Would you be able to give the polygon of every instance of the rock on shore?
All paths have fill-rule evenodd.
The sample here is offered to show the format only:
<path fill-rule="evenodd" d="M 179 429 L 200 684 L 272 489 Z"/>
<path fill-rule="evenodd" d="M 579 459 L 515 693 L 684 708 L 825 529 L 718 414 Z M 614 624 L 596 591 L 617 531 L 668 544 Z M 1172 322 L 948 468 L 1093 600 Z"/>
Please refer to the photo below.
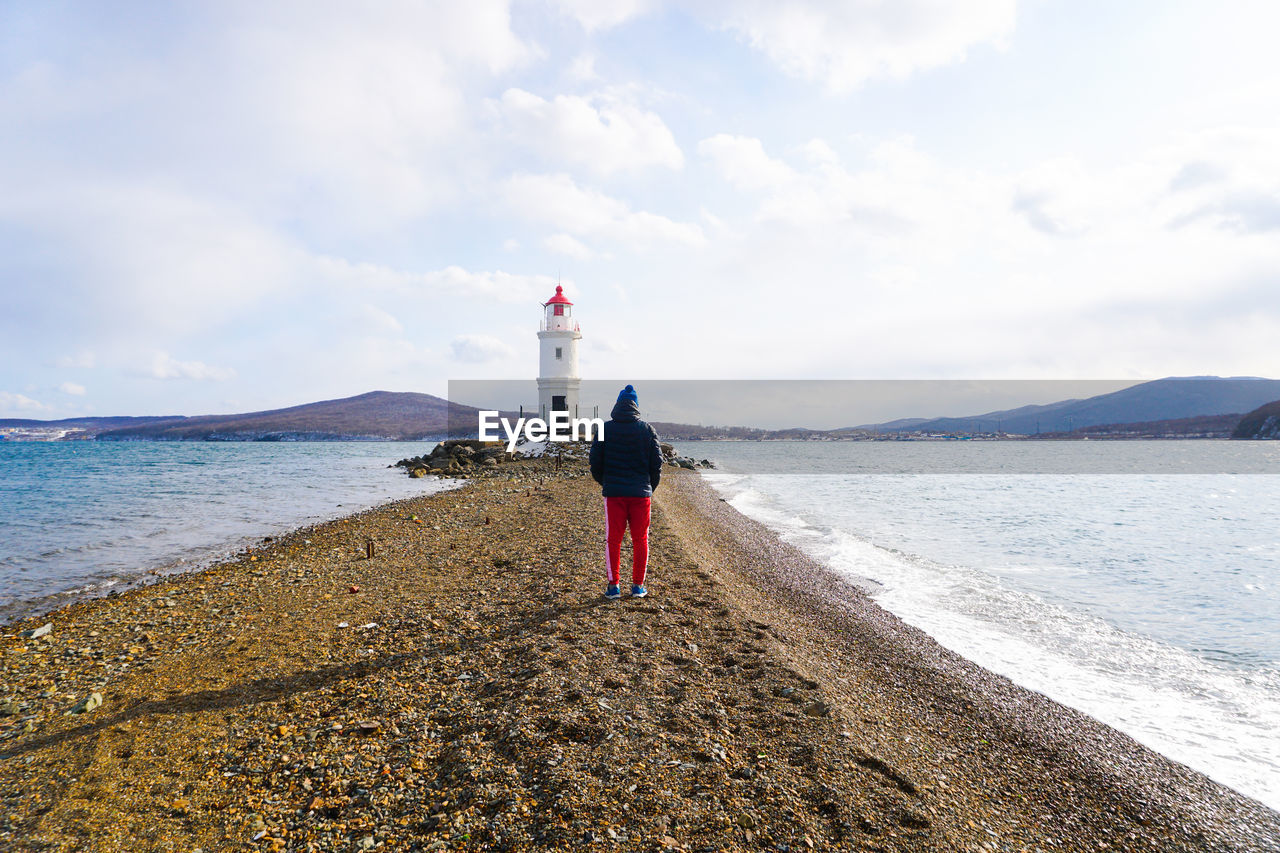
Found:
<path fill-rule="evenodd" d="M 500 463 L 523 459 L 553 458 L 583 461 L 588 457 L 590 442 L 524 443 L 509 453 L 501 442 L 488 442 L 472 439 L 451 439 L 438 443 L 429 454 L 398 460 L 393 467 L 402 467 L 411 478 L 420 478 L 432 475 L 443 477 L 480 477 L 493 475 L 492 469 Z M 699 468 L 715 468 L 714 463 L 707 459 L 698 460 L 677 454 L 672 444 L 661 443 L 664 464 L 691 470 Z"/>
<path fill-rule="evenodd" d="M 463 487 L 298 531 L 205 572 L 56 612 L 40 638 L 21 634 L 41 624 L 13 625 L 0 632 L 0 850 L 668 850 L 1091 851 L 1275 851 L 1280 817 L 1090 720 L 971 666 L 904 625 L 716 498 L 692 473 L 672 470 L 655 498 L 649 599 L 602 600 L 600 493 L 582 464 L 541 459 L 499 461 Z"/>
<path fill-rule="evenodd" d="M 419 478 L 429 475 L 444 476 L 476 476 L 486 473 L 484 469 L 493 467 L 502 462 L 517 458 L 516 454 L 508 453 L 501 442 L 487 442 L 470 439 L 453 439 L 438 443 L 429 454 L 400 460 L 393 466 L 404 468 L 410 477 Z"/>

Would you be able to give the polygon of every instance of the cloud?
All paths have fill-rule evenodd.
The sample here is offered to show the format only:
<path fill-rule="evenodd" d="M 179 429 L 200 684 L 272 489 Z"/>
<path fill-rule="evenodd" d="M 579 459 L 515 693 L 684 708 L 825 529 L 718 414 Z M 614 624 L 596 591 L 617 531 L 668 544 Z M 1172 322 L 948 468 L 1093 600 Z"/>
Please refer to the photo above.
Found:
<path fill-rule="evenodd" d="M 52 407 L 19 393 L 0 392 L 0 412 L 11 413 L 15 412 L 24 413 L 35 413 L 47 411 Z"/>
<path fill-rule="evenodd" d="M 580 83 L 594 82 L 599 80 L 600 76 L 595 68 L 596 56 L 590 53 L 584 53 L 576 57 L 569 66 L 566 72 L 568 79 Z"/>
<path fill-rule="evenodd" d="M 962 329 L 967 370 L 997 373 L 1013 352 L 1023 370 L 1120 372 L 1158 369 L 1150 353 L 1179 353 L 1172 327 L 1152 329 L 1130 348 L 1109 333 L 1237 279 L 1262 277 L 1280 261 L 1275 241 L 1246 239 L 1271 223 L 1267 200 L 1233 207 L 1236 169 L 1253 174 L 1259 186 L 1270 191 L 1263 164 L 1276 157 L 1260 139 L 1227 148 L 1241 152 L 1232 162 L 1232 178 L 1171 192 L 1170 181 L 1187 162 L 1221 162 L 1223 141 L 1202 140 L 1146 151 L 1105 167 L 1068 158 L 1046 159 L 1016 173 L 965 169 L 922 152 L 909 139 L 848 138 L 836 146 L 819 139 L 777 156 L 754 138 L 719 135 L 703 140 L 697 148 L 736 193 L 721 204 L 728 231 L 712 230 L 717 275 L 734 276 L 742 298 L 773 296 L 773 281 L 803 281 L 803 303 L 831 308 L 805 314 L 804 331 L 778 350 L 788 364 L 762 362 L 756 369 L 819 376 L 832 365 L 856 365 L 862 375 L 939 371 Z M 1051 344 L 1041 333 L 1050 315 L 1072 331 L 1072 347 Z M 1172 232 L 1165 225 L 1174 212 L 1199 212 L 1206 204 L 1219 204 Z M 908 322 L 884 327 L 883 317 L 908 317 Z M 744 349 L 736 368 L 740 373 L 752 359 Z M 1104 326 L 1096 318 L 1110 312 L 1119 319 Z M 1227 209 L 1238 217 L 1236 229 L 1226 222 Z M 708 362 L 706 371 L 736 369 Z M 825 341 L 817 351 L 805 341 Z M 1267 373 L 1261 364 L 1246 372 Z"/>
<path fill-rule="evenodd" d="M 394 221 L 437 208 L 452 198 L 459 182 L 455 162 L 465 159 L 471 119 L 466 89 L 471 76 L 505 73 L 534 59 L 539 51 L 513 33 L 507 0 L 470 0 L 464 3 L 392 2 L 372 8 L 333 6 L 320 15 L 306 2 L 243 6 L 212 48 L 216 58 L 230 63 L 229 85 L 236 91 L 234 123 L 243 129 L 231 135 L 233 144 L 244 145 L 280 172 L 263 184 L 293 199 L 318 194 L 331 204 L 313 209 L 329 211 L 332 205 L 345 206 L 353 225 Z M 217 108 L 233 105 L 216 100 Z"/>
<path fill-rule="evenodd" d="M 359 309 L 359 319 L 362 326 L 382 333 L 395 334 L 403 333 L 404 327 L 398 318 L 389 312 L 370 304 L 362 304 Z"/>
<path fill-rule="evenodd" d="M 159 379 L 182 379 L 206 381 L 224 381 L 232 378 L 237 374 L 233 369 L 211 366 L 199 361 L 179 361 L 164 351 L 156 351 L 151 361 L 148 376 Z"/>
<path fill-rule="evenodd" d="M 338 257 L 321 257 L 314 260 L 315 275 L 341 291 L 364 290 L 382 291 L 408 299 L 426 297 L 473 301 L 494 300 L 505 303 L 520 303 L 541 302 L 554 291 L 557 281 L 554 276 L 517 274 L 503 271 L 471 271 L 456 265 L 423 273 L 417 273 L 373 263 L 354 263 Z"/>
<path fill-rule="evenodd" d="M 600 352 L 614 354 L 622 354 L 628 352 L 630 348 L 628 344 L 624 341 L 615 339 L 605 339 L 597 337 L 584 339 L 585 349 L 591 352 Z"/>
<path fill-rule="evenodd" d="M 207 328 L 297 284 L 296 272 L 307 256 L 294 242 L 235 205 L 156 184 L 131 182 L 117 178 L 84 179 L 77 183 L 60 177 L 44 187 L 18 184 L 13 192 L 0 196 L 0 218 L 22 222 L 25 240 L 0 259 L 0 276 L 6 264 L 37 269 L 47 298 L 37 301 L 25 321 L 77 332 L 92 329 L 100 344 L 132 338 L 140 329 L 163 328 L 170 332 Z M 59 365 L 82 367 L 94 363 L 92 351 L 60 358 Z"/>
<path fill-rule="evenodd" d="M 909 211 L 910 185 L 919 182 L 922 177 L 913 173 L 923 165 L 909 142 L 884 142 L 870 153 L 874 168 L 856 174 L 842 167 L 831 147 L 820 140 L 812 140 L 801 149 L 810 166 L 804 171 L 768 155 L 759 139 L 722 134 L 700 141 L 698 149 L 733 187 L 761 198 L 755 214 L 756 220 L 802 227 L 839 223 L 853 224 L 863 231 L 883 234 L 909 231 L 913 226 L 913 214 Z"/>
<path fill-rule="evenodd" d="M 1193 161 L 1182 166 L 1170 181 L 1169 188 L 1174 191 L 1193 189 L 1209 184 L 1218 182 L 1226 179 L 1228 175 L 1227 171 L 1220 165 L 1203 161 Z"/>
<path fill-rule="evenodd" d="M 1047 192 L 1020 190 L 1015 195 L 1011 206 L 1012 210 L 1022 215 L 1031 226 L 1042 233 L 1052 236 L 1062 236 L 1071 232 L 1066 225 L 1054 218 L 1048 209 L 1053 197 Z"/>
<path fill-rule="evenodd" d="M 91 369 L 96 366 L 96 356 L 94 352 L 85 350 L 74 354 L 63 355 L 55 360 L 54 365 L 60 368 L 70 368 Z"/>
<path fill-rule="evenodd" d="M 546 159 L 569 162 L 601 175 L 656 166 L 677 169 L 683 166 L 683 155 L 671 132 L 661 118 L 616 95 L 600 93 L 591 96 L 557 95 L 551 102 L 519 88 L 511 88 L 504 93 L 499 103 L 499 109 L 515 140 L 536 150 Z"/>
<path fill-rule="evenodd" d="M 1196 208 L 1176 218 L 1172 224 L 1178 228 L 1200 221 L 1208 221 L 1216 227 L 1244 234 L 1257 234 L 1280 230 L 1280 194 L 1275 195 L 1253 191 L 1238 191 L 1223 194 L 1217 199 Z"/>
<path fill-rule="evenodd" d="M 582 260 L 588 259 L 593 255 L 589 248 L 568 234 L 556 234 L 545 239 L 544 244 L 547 248 L 554 252 Z"/>
<path fill-rule="evenodd" d="M 612 28 L 656 9 L 661 5 L 660 0 L 554 0 L 554 4 L 562 14 L 575 20 L 588 32 Z"/>
<path fill-rule="evenodd" d="M 576 235 L 598 236 L 637 249 L 656 243 L 673 243 L 700 247 L 707 241 L 699 225 L 676 222 L 659 215 L 642 211 L 632 211 L 626 203 L 594 190 L 580 187 L 568 175 L 521 175 L 511 177 L 505 184 L 505 201 L 514 212 L 533 222 L 544 223 Z"/>
<path fill-rule="evenodd" d="M 1011 203 L 1011 210 L 1022 217 L 1032 228 L 1046 235 L 1057 237 L 1079 236 L 1091 227 L 1093 222 L 1103 214 L 1103 205 L 1098 203 L 1107 192 L 1080 162 L 1069 158 L 1055 158 L 1038 164 L 1018 175 Z"/>
<path fill-rule="evenodd" d="M 81 396 L 85 395 L 87 390 L 85 386 L 74 382 L 67 381 L 62 383 L 58 386 L 58 390 L 66 394 L 76 396 Z"/>
<path fill-rule="evenodd" d="M 789 75 L 822 83 L 833 92 L 847 92 L 875 78 L 902 79 L 914 73 L 961 61 L 974 46 L 1001 43 L 1014 31 L 1017 0 L 976 0 L 962 4 L 920 0 L 793 0 L 784 4 L 768 0 L 723 0 L 702 5 L 702 17 L 712 25 L 726 29 L 762 53 Z"/>
<path fill-rule="evenodd" d="M 472 363 L 484 363 L 514 357 L 515 351 L 511 346 L 499 339 L 488 335 L 476 334 L 455 335 L 450 345 L 455 360 Z"/>
<path fill-rule="evenodd" d="M 1179 141 L 1154 154 L 1160 167 L 1174 172 L 1160 201 L 1171 229 L 1182 230 L 1193 224 L 1242 235 L 1264 234 L 1280 228 L 1280 128 L 1250 128 L 1236 126 L 1200 132 Z"/>
<path fill-rule="evenodd" d="M 417 3 L 394 0 L 368 9 L 339 4 L 322 10 L 300 0 L 267 4 L 205 4 L 162 19 L 136 8 L 96 17 L 83 8 L 80 26 L 67 26 L 56 9 L 31 12 L 27 24 L 42 36 L 38 46 L 14 59 L 18 74 L 0 78 L 0 120 L 9 138 L 0 151 L 0 180 L 42 185 L 97 183 L 103 174 L 136 185 L 180 185 L 187 194 L 241 199 L 309 225 L 377 230 L 446 205 L 460 189 L 472 153 L 475 113 L 469 89 L 477 82 L 515 69 L 539 56 L 539 50 L 513 33 L 507 0 Z M 6 175 L 3 161 L 22 164 Z"/>
<path fill-rule="evenodd" d="M 796 171 L 786 164 L 767 155 L 760 139 L 723 134 L 719 134 L 701 141 L 698 146 L 699 153 L 710 159 L 723 177 L 738 189 L 750 191 L 783 191 L 795 184 L 798 178 Z"/>

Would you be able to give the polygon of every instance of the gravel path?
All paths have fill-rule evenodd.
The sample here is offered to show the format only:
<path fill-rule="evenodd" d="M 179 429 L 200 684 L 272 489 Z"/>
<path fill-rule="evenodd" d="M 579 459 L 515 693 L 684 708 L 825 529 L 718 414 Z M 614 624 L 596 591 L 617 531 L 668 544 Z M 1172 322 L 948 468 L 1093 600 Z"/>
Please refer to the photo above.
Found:
<path fill-rule="evenodd" d="M 1280 816 L 1086 718 L 991 675 L 938 647 L 723 503 L 692 472 L 670 471 L 655 503 L 650 599 L 604 601 L 600 493 L 580 465 L 539 460 L 500 466 L 462 488 L 291 533 L 211 570 L 56 612 L 46 637 L 21 637 L 40 622 L 7 627 L 0 639 L 0 850 L 682 850 L 1079 851 L 1280 850 Z M 69 713 L 95 692 L 102 706 Z"/>

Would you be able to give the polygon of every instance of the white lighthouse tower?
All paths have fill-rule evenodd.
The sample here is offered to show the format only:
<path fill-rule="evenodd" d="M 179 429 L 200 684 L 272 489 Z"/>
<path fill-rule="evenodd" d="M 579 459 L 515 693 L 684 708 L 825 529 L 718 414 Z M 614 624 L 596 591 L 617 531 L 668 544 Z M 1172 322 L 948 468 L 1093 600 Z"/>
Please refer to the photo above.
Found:
<path fill-rule="evenodd" d="M 544 305 L 544 314 L 538 334 L 540 345 L 540 368 L 537 380 L 539 395 L 539 416 L 546 420 L 554 410 L 568 411 L 570 417 L 577 417 L 580 381 L 577 345 L 582 336 L 578 324 L 572 317 L 572 303 L 564 296 L 562 287 L 557 285 L 554 295 Z"/>

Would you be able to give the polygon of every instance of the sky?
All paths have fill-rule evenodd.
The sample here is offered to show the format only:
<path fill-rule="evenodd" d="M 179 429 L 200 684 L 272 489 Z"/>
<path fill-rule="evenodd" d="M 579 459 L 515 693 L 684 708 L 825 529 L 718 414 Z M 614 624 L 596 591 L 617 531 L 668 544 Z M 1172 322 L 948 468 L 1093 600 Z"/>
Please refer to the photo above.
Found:
<path fill-rule="evenodd" d="M 530 378 L 537 372 L 537 322 L 558 281 L 576 304 L 584 377 L 624 379 L 1147 379 L 1173 375 L 1280 375 L 1280 64 L 1273 59 L 1280 7 L 1272 2 L 826 0 L 572 0 L 348 3 L 258 2 L 111 3 L 0 0 L 0 417 L 218 413 L 265 409 L 383 389 L 445 394 L 449 380 Z"/>

